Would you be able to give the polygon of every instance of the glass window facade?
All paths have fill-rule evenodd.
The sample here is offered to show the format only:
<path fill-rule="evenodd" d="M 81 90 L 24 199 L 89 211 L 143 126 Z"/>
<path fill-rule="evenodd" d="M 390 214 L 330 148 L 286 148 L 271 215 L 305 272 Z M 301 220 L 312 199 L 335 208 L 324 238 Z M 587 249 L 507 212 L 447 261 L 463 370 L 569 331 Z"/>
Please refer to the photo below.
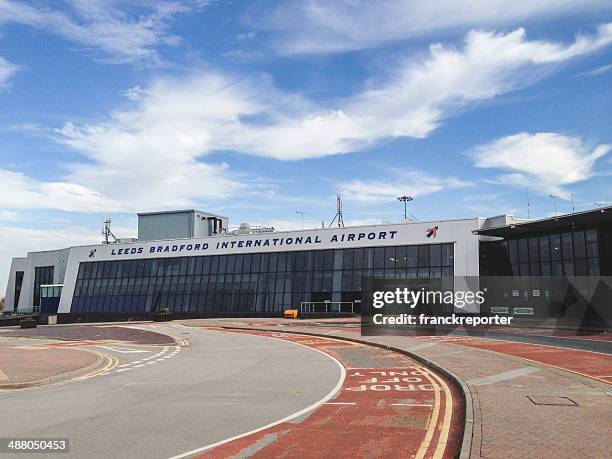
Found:
<path fill-rule="evenodd" d="M 62 290 L 62 286 L 58 285 L 42 285 L 40 290 L 40 294 L 41 298 L 60 298 Z"/>
<path fill-rule="evenodd" d="M 131 313 L 150 312 L 167 307 L 175 312 L 220 314 L 225 313 L 278 313 L 285 309 L 294 308 L 307 301 L 360 301 L 363 278 L 367 276 L 382 278 L 451 277 L 454 273 L 454 244 L 432 244 L 426 245 L 262 253 L 112 261 L 84 262 L 80 265 L 71 309 L 71 313 Z"/>
<path fill-rule="evenodd" d="M 480 242 L 480 275 L 491 276 L 600 276 L 599 236 L 597 228 L 585 230 L 539 235 L 502 241 L 486 242 Z"/>
<path fill-rule="evenodd" d="M 45 266 L 41 267 L 36 267 L 35 270 L 34 290 L 33 307 L 40 307 L 40 286 L 47 284 L 53 284 L 54 270 L 54 266 Z"/>
<path fill-rule="evenodd" d="M 14 311 L 17 311 L 20 296 L 23 282 L 24 275 L 24 271 L 16 271 L 15 274 L 15 279 L 14 298 L 14 302 L 13 307 Z"/>

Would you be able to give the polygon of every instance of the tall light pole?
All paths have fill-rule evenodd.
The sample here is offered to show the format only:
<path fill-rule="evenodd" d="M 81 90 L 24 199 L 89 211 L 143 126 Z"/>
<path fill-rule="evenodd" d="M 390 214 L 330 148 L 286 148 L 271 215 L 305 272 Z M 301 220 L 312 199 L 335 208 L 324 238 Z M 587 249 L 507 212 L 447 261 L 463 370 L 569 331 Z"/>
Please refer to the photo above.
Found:
<path fill-rule="evenodd" d="M 304 227 L 304 212 L 302 211 L 296 211 L 296 214 L 299 214 L 301 217 L 301 228 L 303 231 Z"/>
<path fill-rule="evenodd" d="M 413 197 L 408 195 L 402 195 L 397 198 L 397 200 L 404 203 L 404 223 L 407 219 L 407 202 L 412 201 L 413 201 Z"/>
<path fill-rule="evenodd" d="M 560 196 L 552 194 L 550 194 L 549 197 L 553 199 L 554 207 L 555 218 L 557 215 L 557 211 L 556 200 L 561 197 Z"/>

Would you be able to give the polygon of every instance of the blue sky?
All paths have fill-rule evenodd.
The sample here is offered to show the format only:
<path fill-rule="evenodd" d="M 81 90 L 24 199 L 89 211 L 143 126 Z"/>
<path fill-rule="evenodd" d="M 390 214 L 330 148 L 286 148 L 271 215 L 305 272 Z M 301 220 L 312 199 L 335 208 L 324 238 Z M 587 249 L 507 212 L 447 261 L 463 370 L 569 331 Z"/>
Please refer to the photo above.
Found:
<path fill-rule="evenodd" d="M 136 236 L 136 211 L 194 207 L 227 215 L 235 226 L 243 221 L 286 229 L 300 227 L 297 211 L 303 211 L 306 228 L 334 218 L 336 193 L 343 195 L 346 224 L 400 221 L 404 209 L 395 197 L 407 193 L 415 196 L 409 212 L 421 220 L 497 215 L 506 212 L 527 218 L 527 194 L 529 189 L 531 218 L 553 213 L 552 193 L 561 212 L 575 209 L 586 209 L 612 195 L 612 90 L 612 5 L 601 0 L 519 2 L 507 0 L 465 1 L 222 1 L 168 0 L 161 2 L 105 0 L 70 0 L 53 2 L 0 0 L 0 239 L 0 292 L 4 291 L 10 258 L 27 252 L 99 241 L 102 217 L 112 217 L 114 231 L 123 237 Z"/>

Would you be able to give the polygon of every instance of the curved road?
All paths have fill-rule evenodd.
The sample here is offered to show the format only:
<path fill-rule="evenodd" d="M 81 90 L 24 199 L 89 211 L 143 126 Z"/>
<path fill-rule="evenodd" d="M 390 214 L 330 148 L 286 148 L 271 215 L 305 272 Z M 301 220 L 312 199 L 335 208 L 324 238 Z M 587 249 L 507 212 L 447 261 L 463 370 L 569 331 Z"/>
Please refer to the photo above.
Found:
<path fill-rule="evenodd" d="M 341 369 L 334 360 L 315 350 L 284 341 L 253 335 L 241 335 L 191 328 L 178 329 L 165 325 L 157 330 L 187 338 L 190 344 L 172 358 L 124 372 L 118 372 L 44 388 L 0 393 L 1 412 L 0 437 L 68 437 L 70 442 L 70 454 L 57 457 L 165 458 L 253 430 L 297 412 L 321 400 L 335 388 L 341 378 Z"/>

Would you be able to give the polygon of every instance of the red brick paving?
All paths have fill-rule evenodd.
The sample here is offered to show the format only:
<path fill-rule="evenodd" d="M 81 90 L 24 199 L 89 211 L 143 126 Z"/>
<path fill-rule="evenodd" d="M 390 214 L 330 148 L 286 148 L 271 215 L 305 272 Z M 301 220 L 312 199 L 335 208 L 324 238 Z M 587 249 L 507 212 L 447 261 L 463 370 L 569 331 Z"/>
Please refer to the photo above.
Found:
<path fill-rule="evenodd" d="M 432 457 L 436 451 L 444 458 L 453 458 L 458 453 L 463 427 L 464 400 L 456 388 L 444 389 L 432 373 L 410 358 L 398 353 L 356 344 L 306 336 L 250 331 L 248 333 L 269 335 L 318 349 L 335 357 L 347 368 L 347 375 L 339 395 L 317 409 L 302 422 L 287 422 L 223 445 L 203 453 L 198 457 L 207 458 L 221 458 L 246 455 L 258 458 L 293 457 L 383 457 L 387 458 L 414 457 L 424 443 L 421 457 Z M 370 362 L 373 358 L 385 366 L 368 368 L 351 368 L 343 358 L 342 348 L 362 349 Z M 446 412 L 446 398 L 452 408 Z M 443 420 L 449 427 L 443 430 Z"/>
<path fill-rule="evenodd" d="M 603 354 L 579 350 L 532 344 L 520 343 L 505 341 L 460 337 L 454 339 L 449 338 L 453 344 L 483 349 L 522 358 L 571 371 L 612 383 L 612 356 Z"/>
<path fill-rule="evenodd" d="M 1 336 L 14 337 L 37 338 L 44 338 L 77 341 L 106 340 L 123 341 L 141 345 L 172 345 L 176 343 L 173 338 L 167 335 L 150 331 L 124 326 L 105 326 L 83 325 L 63 325 L 57 326 L 40 327 L 33 329 L 16 329 L 3 331 Z"/>
<path fill-rule="evenodd" d="M 26 349 L 1 345 L 0 350 L 0 388 L 30 383 L 55 377 L 86 368 L 97 363 L 101 358 L 98 354 L 82 350 L 59 348 L 48 348 Z"/>
<path fill-rule="evenodd" d="M 471 381 L 532 367 L 529 362 L 511 358 L 507 355 L 474 347 L 464 346 L 457 342 L 434 339 L 428 347 L 428 339 L 409 336 L 373 336 L 358 338 L 364 341 L 393 346 L 419 355 L 454 373 L 465 384 L 472 401 L 467 412 L 473 413 L 473 427 L 471 431 L 471 442 L 464 444 L 471 458 L 507 459 L 542 458 L 598 458 L 609 457 L 612 450 L 612 438 L 610 434 L 610 421 L 612 414 L 612 399 L 609 394 L 609 386 L 603 382 L 585 378 L 579 378 L 572 373 L 550 370 L 545 367 L 537 367 L 537 372 L 476 386 Z M 292 329 L 299 333 L 325 335 L 331 337 L 356 338 L 348 329 L 310 326 Z M 555 406 L 535 405 L 528 396 L 567 397 L 576 402 L 577 406 Z M 200 320 L 191 322 L 193 326 L 224 326 L 221 320 Z M 275 331 L 283 327 L 260 327 Z M 610 357 L 602 354 L 592 354 L 606 359 Z M 559 356 L 568 350 L 561 348 Z M 278 319 L 277 323 L 289 322 Z"/>

